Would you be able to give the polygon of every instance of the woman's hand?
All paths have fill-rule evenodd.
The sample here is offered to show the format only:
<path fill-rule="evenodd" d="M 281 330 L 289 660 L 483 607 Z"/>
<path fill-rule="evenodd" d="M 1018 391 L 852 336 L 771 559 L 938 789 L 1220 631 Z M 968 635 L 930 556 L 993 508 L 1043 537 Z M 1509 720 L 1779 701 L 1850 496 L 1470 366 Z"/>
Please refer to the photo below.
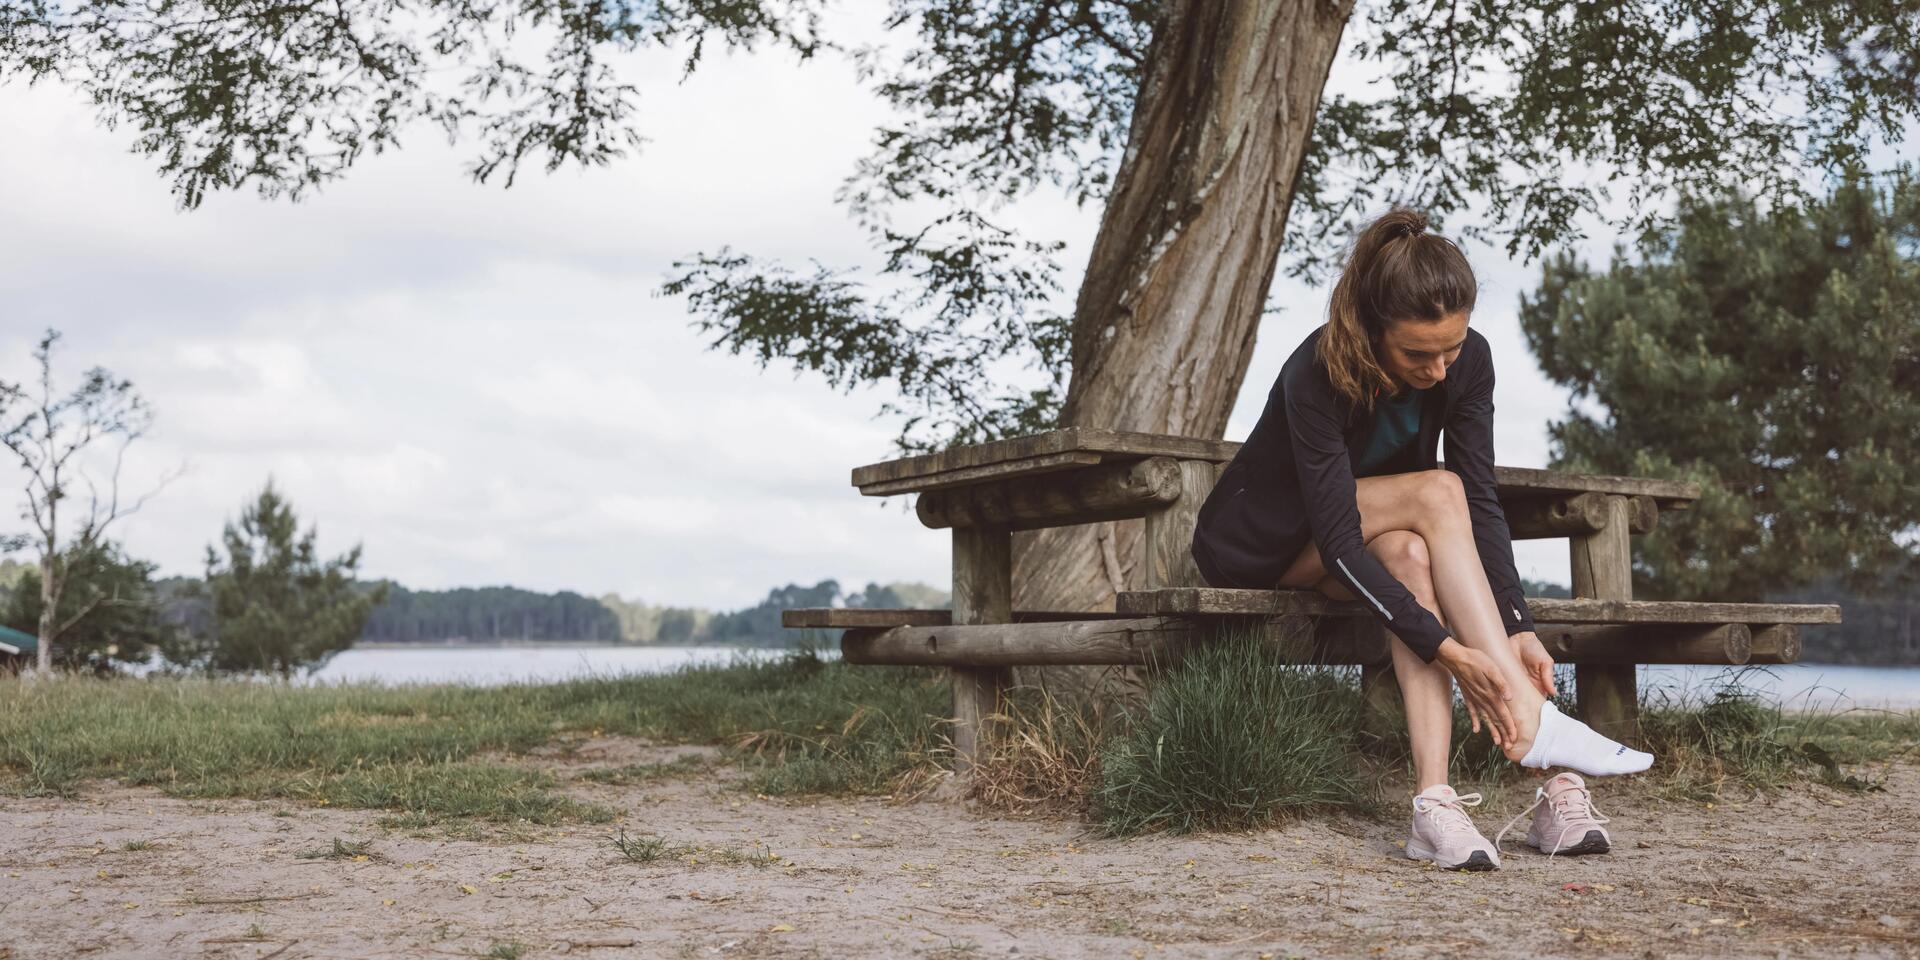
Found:
<path fill-rule="evenodd" d="M 1519 728 L 1508 705 L 1511 695 L 1493 660 L 1485 654 L 1465 646 L 1449 636 L 1441 644 L 1435 660 L 1447 669 L 1461 689 L 1470 717 L 1473 732 L 1480 731 L 1483 719 L 1496 746 L 1503 747 L 1518 742 Z"/>
<path fill-rule="evenodd" d="M 1545 649 L 1534 631 L 1525 631 L 1509 637 L 1516 655 L 1533 686 L 1547 699 L 1555 697 L 1554 674 L 1553 670 L 1555 662 Z"/>

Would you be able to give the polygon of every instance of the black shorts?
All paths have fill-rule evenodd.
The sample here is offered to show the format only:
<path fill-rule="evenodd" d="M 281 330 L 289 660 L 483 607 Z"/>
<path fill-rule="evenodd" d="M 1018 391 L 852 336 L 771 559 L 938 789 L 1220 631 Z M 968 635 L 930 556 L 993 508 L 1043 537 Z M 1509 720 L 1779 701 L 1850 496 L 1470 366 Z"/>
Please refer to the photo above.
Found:
<path fill-rule="evenodd" d="M 1268 578 L 1257 575 L 1249 576 L 1221 568 L 1209 549 L 1204 539 L 1196 537 L 1193 542 L 1191 552 L 1196 565 L 1207 584 L 1213 587 L 1243 589 L 1279 589 L 1278 578 L 1284 574 L 1284 569 Z M 1288 559 L 1288 567 L 1312 541 L 1311 533 L 1304 531 L 1298 536 L 1284 539 L 1278 546 L 1278 553 Z"/>

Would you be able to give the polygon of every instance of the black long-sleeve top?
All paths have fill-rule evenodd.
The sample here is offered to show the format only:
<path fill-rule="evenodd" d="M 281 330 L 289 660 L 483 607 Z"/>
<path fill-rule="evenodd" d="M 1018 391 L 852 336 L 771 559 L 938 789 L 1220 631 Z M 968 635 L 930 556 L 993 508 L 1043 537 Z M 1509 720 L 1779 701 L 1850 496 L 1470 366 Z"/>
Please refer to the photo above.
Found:
<path fill-rule="evenodd" d="M 1338 576 L 1408 647 L 1430 663 L 1450 631 L 1364 548 L 1352 465 L 1367 441 L 1372 418 L 1335 392 L 1316 348 L 1324 326 L 1309 334 L 1285 363 L 1260 418 L 1201 509 L 1195 531 L 1195 554 L 1238 586 L 1273 586 L 1310 537 L 1330 574 Z M 1513 560 L 1510 532 L 1498 499 L 1493 472 L 1493 367 L 1490 347 L 1483 335 L 1469 328 L 1464 345 L 1442 382 L 1425 391 L 1416 456 L 1401 465 L 1412 470 L 1437 468 L 1436 447 L 1442 430 L 1446 438 L 1446 465 L 1463 483 L 1477 551 L 1509 635 L 1534 629 Z"/>

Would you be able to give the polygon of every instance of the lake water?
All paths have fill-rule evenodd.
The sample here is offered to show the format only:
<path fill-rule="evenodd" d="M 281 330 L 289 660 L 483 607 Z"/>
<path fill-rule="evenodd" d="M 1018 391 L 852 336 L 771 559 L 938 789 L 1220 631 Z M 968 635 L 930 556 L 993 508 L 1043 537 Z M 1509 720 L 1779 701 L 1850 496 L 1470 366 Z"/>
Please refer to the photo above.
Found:
<path fill-rule="evenodd" d="M 728 662 L 732 659 L 780 657 L 780 650 L 710 646 L 670 647 L 541 647 L 491 647 L 357 648 L 338 655 L 306 682 L 377 681 L 392 683 L 465 683 L 482 685 L 668 671 L 687 664 Z M 1801 664 L 1761 667 L 1641 666 L 1639 672 L 1642 691 L 1683 696 L 1705 695 L 1736 673 L 1746 686 L 1780 698 L 1795 708 L 1875 707 L 1920 708 L 1920 666 L 1871 667 Z"/>

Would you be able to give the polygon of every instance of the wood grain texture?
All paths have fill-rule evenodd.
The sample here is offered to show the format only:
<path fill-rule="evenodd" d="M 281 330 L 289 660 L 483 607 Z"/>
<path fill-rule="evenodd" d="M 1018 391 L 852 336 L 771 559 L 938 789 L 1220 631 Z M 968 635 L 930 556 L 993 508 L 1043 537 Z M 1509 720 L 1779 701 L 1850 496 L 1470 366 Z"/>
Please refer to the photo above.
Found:
<path fill-rule="evenodd" d="M 1011 619 L 1012 551 L 1010 532 L 1003 527 L 959 527 L 952 532 L 952 619 L 956 625 L 986 625 L 1003 623 Z M 1003 694 L 1011 679 L 1006 670 L 991 666 L 962 666 L 951 671 L 954 722 L 951 731 L 957 776 L 970 774 L 983 719 L 999 711 Z"/>
<path fill-rule="evenodd" d="M 1181 497 L 1181 462 L 1168 457 L 1152 457 L 1141 460 L 1104 464 L 1052 474 L 1028 475 L 924 492 L 916 501 L 916 514 L 924 526 L 935 529 L 992 524 L 1004 525 L 1014 530 L 1094 522 L 1142 516 L 1159 505 L 1170 503 Z"/>
<path fill-rule="evenodd" d="M 1538 539 L 1590 534 L 1601 529 L 1607 520 L 1606 495 L 1593 493 L 1556 497 L 1529 497 L 1501 505 L 1513 539 Z"/>
<path fill-rule="evenodd" d="M 1799 626 L 1792 623 L 1758 624 L 1753 627 L 1752 651 L 1749 662 L 1757 664 L 1781 664 L 1798 662 L 1803 652 Z"/>
<path fill-rule="evenodd" d="M 1081 451 L 1069 451 L 962 468 L 926 477 L 872 483 L 860 488 L 863 495 L 886 496 L 935 490 L 988 481 L 1038 476 L 1097 465 L 1103 461 L 1099 454 Z"/>
<path fill-rule="evenodd" d="M 787 628 L 811 629 L 885 628 L 895 626 L 943 626 L 953 623 L 952 611 L 947 609 L 887 608 L 791 608 L 782 611 L 782 626 Z M 1013 610 L 1011 622 L 1047 622 L 1073 620 L 1115 619 L 1123 615 L 1106 611 L 1043 611 Z"/>
<path fill-rule="evenodd" d="M 1559 663 L 1623 665 L 1664 664 L 1740 665 L 1750 661 L 1753 634 L 1747 624 L 1570 624 L 1536 623 L 1536 631 L 1548 653 Z"/>
<path fill-rule="evenodd" d="M 1171 618 L 1138 618 L 1094 621 L 931 627 L 898 627 L 882 630 L 850 630 L 842 640 L 843 659 L 848 663 L 990 666 L 1044 665 L 1135 665 L 1145 663 L 1154 653 L 1193 641 L 1199 628 L 1190 620 Z"/>
<path fill-rule="evenodd" d="M 1631 599 L 1630 504 L 1627 496 L 1610 496 L 1606 502 L 1605 521 L 1597 532 L 1570 538 L 1572 592 L 1575 597 L 1623 603 Z M 1575 670 L 1576 701 L 1579 718 L 1601 733 L 1624 742 L 1639 742 L 1639 727 L 1635 667 L 1631 664 L 1577 663 Z M 1534 609 L 1535 621 L 1549 614 Z"/>
<path fill-rule="evenodd" d="M 952 448 L 944 451 L 860 466 L 852 470 L 852 484 L 866 492 L 871 485 L 914 478 L 927 478 L 962 470 L 1043 456 L 1074 452 L 1095 454 L 1106 460 L 1123 461 L 1157 456 L 1214 461 L 1230 460 L 1240 444 L 1177 435 L 1119 431 L 1084 427 L 1071 427 L 1060 430 Z"/>
<path fill-rule="evenodd" d="M 1177 462 L 1179 489 L 1178 498 L 1146 513 L 1143 541 L 1146 587 L 1151 589 L 1205 585 L 1192 557 L 1191 546 L 1199 510 L 1213 486 L 1215 470 L 1210 462 L 1189 460 Z"/>
<path fill-rule="evenodd" d="M 842 656 L 847 663 L 950 666 L 1171 665 L 1195 643 L 1205 642 L 1211 626 L 1186 617 L 1147 617 L 1106 620 L 848 630 L 842 641 Z M 1319 633 L 1313 646 L 1296 652 L 1303 662 L 1334 664 L 1376 664 L 1386 662 L 1384 639 L 1376 629 L 1369 637 L 1334 626 Z M 1259 623 L 1272 643 L 1293 646 L 1302 634 L 1303 623 L 1275 620 Z"/>

